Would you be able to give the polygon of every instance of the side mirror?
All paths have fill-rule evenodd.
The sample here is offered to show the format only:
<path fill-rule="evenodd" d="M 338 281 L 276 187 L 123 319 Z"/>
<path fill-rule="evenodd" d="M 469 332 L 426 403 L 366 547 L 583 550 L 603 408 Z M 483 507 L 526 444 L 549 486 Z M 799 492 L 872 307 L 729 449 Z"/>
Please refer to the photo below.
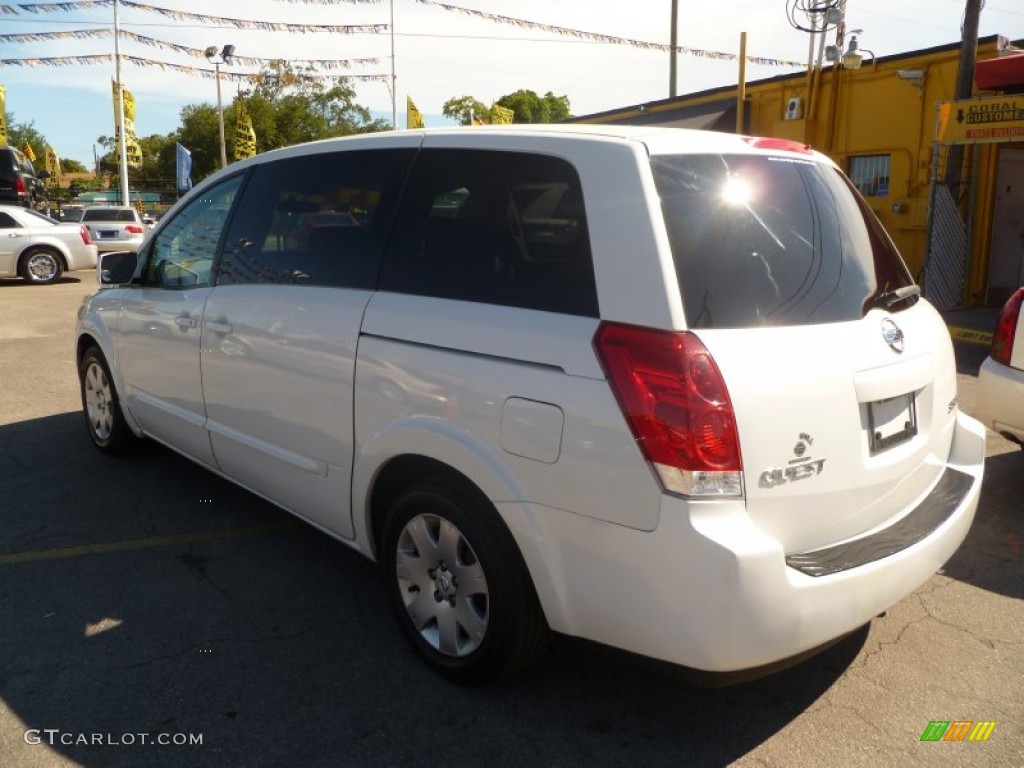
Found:
<path fill-rule="evenodd" d="M 97 279 L 101 285 L 118 285 L 128 283 L 132 280 L 138 263 L 138 254 L 134 252 L 122 251 L 102 254 L 97 269 Z"/>
<path fill-rule="evenodd" d="M 45 180 L 51 178 L 51 173 L 46 170 L 42 170 L 36 174 L 38 179 Z"/>

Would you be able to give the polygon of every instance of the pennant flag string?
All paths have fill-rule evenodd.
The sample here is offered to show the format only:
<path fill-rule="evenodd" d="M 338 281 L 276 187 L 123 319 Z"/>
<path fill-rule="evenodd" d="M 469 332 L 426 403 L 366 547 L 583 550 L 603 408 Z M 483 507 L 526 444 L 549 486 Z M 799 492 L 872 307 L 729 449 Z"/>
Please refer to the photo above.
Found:
<path fill-rule="evenodd" d="M 388 24 L 346 25 L 304 24 L 248 20 L 193 13 L 160 7 L 131 0 L 119 0 L 123 7 L 154 13 L 180 21 L 194 21 L 206 24 L 217 24 L 243 29 L 300 33 L 323 32 L 346 34 L 377 34 L 389 31 Z M 491 13 L 432 0 L 412 0 L 423 5 L 524 29 L 532 29 L 576 39 L 667 52 L 673 50 L 671 45 L 627 38 L 537 22 L 520 18 Z M 40 3 L 0 4 L 0 14 L 18 14 L 19 10 L 32 13 L 79 10 L 112 6 L 114 0 L 73 0 L 66 2 L 44 2 Z M 734 53 L 676 45 L 675 51 L 681 55 L 712 60 L 736 61 L 739 57 Z M 745 60 L 755 65 L 803 68 L 803 62 L 766 57 L 747 56 Z M 342 3 L 369 4 L 380 0 L 282 0 L 288 2 L 303 2 L 308 4 L 331 5 Z"/>
<path fill-rule="evenodd" d="M 88 39 L 112 36 L 111 30 L 102 28 L 87 29 L 47 32 L 13 33 L 9 34 L 0 34 L 0 42 L 15 43 L 21 43 L 38 42 L 50 40 L 75 39 Z"/>
<path fill-rule="evenodd" d="M 180 21 L 185 20 L 207 23 L 216 23 L 229 25 L 241 29 L 252 29 L 268 31 L 282 31 L 302 33 L 315 32 L 325 32 L 345 34 L 373 34 L 385 32 L 390 28 L 386 24 L 349 25 L 306 24 L 259 21 L 213 16 L 193 13 L 153 6 L 129 0 L 120 0 L 120 4 L 125 7 L 151 12 Z"/>
<path fill-rule="evenodd" d="M 92 55 L 0 59 L 0 66 L 16 66 L 25 67 L 48 66 L 90 65 L 113 62 L 114 54 L 94 54 Z M 195 75 L 208 79 L 216 79 L 216 70 L 182 65 L 137 56 L 121 55 L 124 61 L 140 67 L 152 67 Z M 353 74 L 333 75 L 303 72 L 296 75 L 299 80 L 327 80 L 388 81 L 391 76 L 384 74 Z M 257 84 L 266 81 L 270 76 L 265 73 L 246 73 L 228 72 L 222 70 L 219 75 L 223 80 Z"/>
<path fill-rule="evenodd" d="M 77 0 L 73 2 L 58 2 L 24 3 L 14 6 L 7 4 L 0 5 L 0 12 L 11 14 L 17 14 L 19 9 L 32 13 L 46 13 L 62 11 L 83 10 L 95 8 L 109 7 L 113 5 L 113 0 Z"/>
<path fill-rule="evenodd" d="M 113 31 L 108 28 L 9 34 L 0 34 L 0 42 L 17 43 L 37 42 L 51 40 L 100 38 L 113 36 Z M 287 59 L 288 63 L 329 69 L 347 69 L 353 66 L 378 64 L 380 59 L 373 57 L 348 59 Z M 120 33 L 122 37 L 153 47 L 179 52 L 197 58 L 205 58 L 203 49 L 193 48 L 141 35 L 122 29 Z M 245 66 L 267 66 L 275 61 L 286 60 L 281 57 L 274 58 L 254 57 L 236 55 L 231 58 Z"/>
<path fill-rule="evenodd" d="M 450 12 L 482 18 L 498 23 L 510 25 L 526 29 L 534 29 L 577 39 L 621 45 L 650 50 L 672 51 L 671 45 L 614 36 L 547 24 L 441 3 L 434 0 L 413 0 L 421 4 L 442 9 Z M 676 52 L 693 57 L 717 60 L 738 60 L 738 54 L 681 46 L 676 46 Z M 804 63 L 771 58 L 747 56 L 747 62 L 769 66 L 782 66 L 803 67 Z"/>
<path fill-rule="evenodd" d="M 202 23 L 230 26 L 240 29 L 246 29 L 300 33 L 323 32 L 341 34 L 375 34 L 385 32 L 389 29 L 387 24 L 343 25 L 289 23 L 251 20 L 192 13 L 142 3 L 131 0 L 119 0 L 121 7 L 154 13 L 179 21 L 194 21 Z M 30 13 L 47 13 L 109 7 L 113 5 L 114 0 L 74 0 L 67 2 L 0 4 L 0 13 L 9 14 L 18 14 L 19 10 Z"/>

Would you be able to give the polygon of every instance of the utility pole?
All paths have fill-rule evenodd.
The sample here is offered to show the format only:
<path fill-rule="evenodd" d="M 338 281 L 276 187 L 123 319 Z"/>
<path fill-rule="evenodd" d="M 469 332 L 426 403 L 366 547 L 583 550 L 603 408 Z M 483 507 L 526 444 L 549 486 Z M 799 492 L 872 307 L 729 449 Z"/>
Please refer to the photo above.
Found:
<path fill-rule="evenodd" d="M 671 0 L 670 62 L 669 86 L 670 94 L 670 98 L 674 98 L 677 94 L 677 58 L 678 36 L 678 0 Z"/>
<path fill-rule="evenodd" d="M 964 17 L 957 83 L 954 98 L 958 100 L 970 98 L 973 93 L 973 86 L 980 16 L 983 0 L 967 0 Z M 955 200 L 959 200 L 964 156 L 964 145 L 955 145 L 948 149 L 946 183 Z"/>

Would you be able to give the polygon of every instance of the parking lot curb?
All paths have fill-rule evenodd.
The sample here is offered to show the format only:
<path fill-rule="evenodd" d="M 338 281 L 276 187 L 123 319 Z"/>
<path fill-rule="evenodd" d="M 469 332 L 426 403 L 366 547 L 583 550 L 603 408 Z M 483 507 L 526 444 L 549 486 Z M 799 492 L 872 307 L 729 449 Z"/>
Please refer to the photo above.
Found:
<path fill-rule="evenodd" d="M 953 340 L 982 346 L 990 346 L 992 341 L 993 334 L 991 332 L 955 326 L 948 326 L 949 333 Z"/>

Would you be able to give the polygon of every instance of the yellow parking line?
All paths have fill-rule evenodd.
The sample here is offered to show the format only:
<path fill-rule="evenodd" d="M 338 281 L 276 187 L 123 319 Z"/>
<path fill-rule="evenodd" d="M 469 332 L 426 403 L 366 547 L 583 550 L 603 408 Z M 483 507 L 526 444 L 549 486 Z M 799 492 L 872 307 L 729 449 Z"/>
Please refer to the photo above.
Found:
<path fill-rule="evenodd" d="M 948 329 L 951 336 L 954 340 L 983 346 L 990 346 L 992 341 L 993 334 L 990 332 L 953 326 L 949 326 Z"/>
<path fill-rule="evenodd" d="M 86 555 L 197 543 L 287 531 L 290 526 L 278 524 L 260 526 L 224 529 L 184 534 L 89 544 L 51 549 L 30 551 L 0 555 L 0 565 L 14 564 L 71 558 Z"/>

